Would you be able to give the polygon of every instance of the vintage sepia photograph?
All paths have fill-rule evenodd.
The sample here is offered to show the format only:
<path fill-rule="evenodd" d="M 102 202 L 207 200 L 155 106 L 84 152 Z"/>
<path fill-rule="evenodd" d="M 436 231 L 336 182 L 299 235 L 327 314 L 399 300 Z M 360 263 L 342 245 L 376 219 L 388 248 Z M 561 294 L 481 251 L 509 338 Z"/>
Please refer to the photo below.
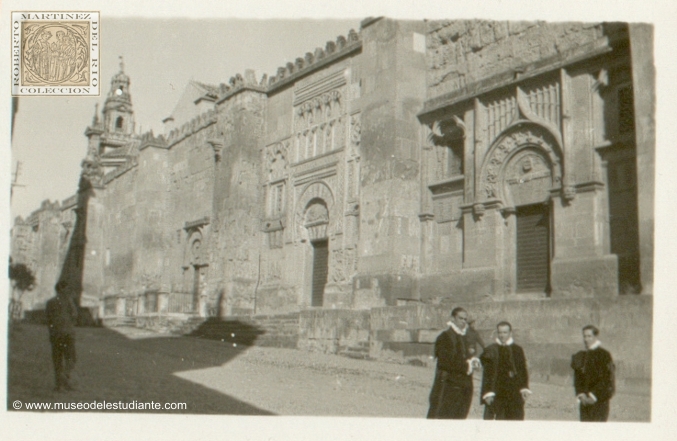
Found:
<path fill-rule="evenodd" d="M 468 433 L 502 434 L 499 420 L 514 420 L 510 432 L 542 422 L 583 434 L 580 422 L 629 423 L 625 436 L 657 426 L 656 372 L 657 318 L 668 310 L 654 305 L 654 286 L 670 286 L 657 276 L 657 95 L 658 12 L 630 20 L 628 13 L 526 14 L 456 13 L 448 6 L 439 11 L 344 10 L 343 14 L 304 13 L 303 6 L 279 17 L 219 10 L 211 16 L 174 1 L 159 15 L 123 2 L 119 10 L 93 1 L 90 5 L 2 4 L 5 50 L 6 212 L 3 224 L 8 265 L 6 284 L 6 420 L 68 417 L 95 428 L 102 417 L 133 418 L 125 430 L 159 418 L 196 418 L 217 433 L 221 416 L 238 425 L 289 424 L 311 425 L 318 436 L 347 419 L 359 425 L 407 425 L 383 438 L 405 439 L 403 433 L 449 433 L 453 419 Z M 234 439 L 254 439 L 258 432 L 240 427 Z M 618 425 L 591 424 L 592 433 L 601 433 Z M 278 430 L 266 439 L 299 439 Z M 13 439 L 31 438 L 24 428 Z"/>

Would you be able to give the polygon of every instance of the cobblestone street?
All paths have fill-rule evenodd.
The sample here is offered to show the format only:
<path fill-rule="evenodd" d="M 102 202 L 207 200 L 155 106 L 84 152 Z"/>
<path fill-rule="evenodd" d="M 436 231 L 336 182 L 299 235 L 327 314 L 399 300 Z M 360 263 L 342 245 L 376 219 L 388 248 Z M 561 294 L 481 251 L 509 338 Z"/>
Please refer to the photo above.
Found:
<path fill-rule="evenodd" d="M 78 360 L 75 374 L 76 392 L 54 392 L 49 343 L 45 326 L 19 324 L 11 333 L 9 349 L 9 375 L 8 410 L 15 400 L 26 402 L 81 402 L 102 401 L 186 403 L 188 409 L 156 411 L 163 413 L 312 416 L 355 416 L 424 418 L 427 410 L 427 399 L 433 375 L 433 369 L 385 362 L 359 360 L 333 355 L 306 352 L 290 349 L 233 346 L 219 341 L 169 336 L 132 328 L 78 328 L 77 335 Z M 532 383 L 533 396 L 526 405 L 526 420 L 577 420 L 577 412 L 570 387 Z M 649 396 L 618 394 L 612 402 L 610 421 L 649 421 Z M 475 396 L 470 418 L 479 419 L 482 411 Z"/>

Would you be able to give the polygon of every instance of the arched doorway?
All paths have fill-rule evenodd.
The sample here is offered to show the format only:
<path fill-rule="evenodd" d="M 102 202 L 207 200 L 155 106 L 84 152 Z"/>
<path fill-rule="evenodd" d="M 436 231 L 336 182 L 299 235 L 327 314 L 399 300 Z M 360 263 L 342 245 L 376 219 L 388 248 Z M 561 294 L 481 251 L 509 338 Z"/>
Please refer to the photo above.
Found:
<path fill-rule="evenodd" d="M 481 176 L 481 190 L 486 201 L 494 201 L 500 206 L 505 220 L 506 229 L 501 245 L 497 251 L 502 256 L 499 260 L 506 288 L 511 287 L 504 293 L 549 295 L 551 291 L 550 268 L 553 252 L 553 240 L 551 191 L 562 188 L 561 149 L 556 139 L 545 129 L 535 124 L 518 123 L 506 131 L 494 144 L 487 154 Z"/>
<path fill-rule="evenodd" d="M 517 293 L 550 293 L 551 232 L 550 211 L 550 193 L 552 178 L 551 167 L 548 160 L 537 148 L 525 147 L 517 152 L 506 164 L 505 179 L 506 193 L 515 206 L 515 288 Z"/>
<path fill-rule="evenodd" d="M 308 233 L 308 237 L 312 248 L 311 302 L 311 306 L 318 307 L 323 306 L 324 300 L 324 290 L 327 283 L 329 267 L 329 243 L 327 235 L 327 226 L 329 222 L 329 212 L 325 201 L 319 198 L 314 198 L 309 201 L 304 214 L 304 225 Z"/>

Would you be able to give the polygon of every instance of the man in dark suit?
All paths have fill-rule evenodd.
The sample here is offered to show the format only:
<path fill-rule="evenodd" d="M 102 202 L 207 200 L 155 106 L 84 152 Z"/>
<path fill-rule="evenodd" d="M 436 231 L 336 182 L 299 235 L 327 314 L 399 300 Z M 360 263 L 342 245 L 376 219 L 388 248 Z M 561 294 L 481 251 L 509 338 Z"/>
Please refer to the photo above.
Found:
<path fill-rule="evenodd" d="M 430 406 L 427 418 L 432 419 L 465 419 L 468 415 L 472 399 L 473 389 L 472 374 L 475 369 L 479 368 L 479 359 L 474 356 L 474 347 L 476 342 L 468 335 L 468 313 L 462 308 L 455 308 L 451 313 L 451 322 L 448 323 L 449 329 L 441 333 L 436 340 L 434 349 L 437 360 L 436 374 L 430 396 Z"/>
<path fill-rule="evenodd" d="M 601 347 L 601 343 L 598 339 L 599 331 L 595 326 L 589 325 L 583 328 L 583 339 L 586 347 L 586 351 L 581 351 L 573 355 L 571 367 L 574 371 L 574 386 L 576 396 L 579 402 L 580 416 L 580 421 L 589 422 L 606 422 L 609 414 L 609 403 L 615 391 L 614 364 L 610 353 Z"/>
<path fill-rule="evenodd" d="M 63 389 L 70 390 L 74 389 L 70 383 L 70 375 L 76 360 L 74 327 L 77 320 L 77 308 L 71 295 L 69 295 L 67 282 L 62 280 L 55 285 L 56 297 L 49 300 L 46 306 L 46 311 L 55 374 L 56 385 L 55 390 L 59 391 Z"/>
<path fill-rule="evenodd" d="M 522 348 L 514 343 L 512 336 L 512 328 L 510 323 L 503 321 L 497 325 L 497 338 L 495 343 L 488 346 L 483 353 L 480 359 L 483 366 L 483 377 L 481 395 L 481 403 L 485 405 L 484 420 L 524 420 L 524 405 L 527 398 L 531 393 L 528 383 L 528 372 L 524 352 Z"/>

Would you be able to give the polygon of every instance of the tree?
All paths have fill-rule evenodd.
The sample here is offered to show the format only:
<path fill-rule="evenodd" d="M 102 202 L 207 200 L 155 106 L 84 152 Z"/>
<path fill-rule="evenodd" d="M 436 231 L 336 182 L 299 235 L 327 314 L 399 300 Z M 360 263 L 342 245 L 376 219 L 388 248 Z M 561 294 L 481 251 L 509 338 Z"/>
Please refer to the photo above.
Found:
<path fill-rule="evenodd" d="M 10 319 L 17 320 L 21 318 L 22 310 L 22 303 L 21 299 L 25 291 L 31 291 L 35 286 L 35 276 L 29 267 L 23 263 L 13 263 L 10 256 L 9 269 L 9 276 L 12 286 L 12 295 L 10 299 Z"/>

